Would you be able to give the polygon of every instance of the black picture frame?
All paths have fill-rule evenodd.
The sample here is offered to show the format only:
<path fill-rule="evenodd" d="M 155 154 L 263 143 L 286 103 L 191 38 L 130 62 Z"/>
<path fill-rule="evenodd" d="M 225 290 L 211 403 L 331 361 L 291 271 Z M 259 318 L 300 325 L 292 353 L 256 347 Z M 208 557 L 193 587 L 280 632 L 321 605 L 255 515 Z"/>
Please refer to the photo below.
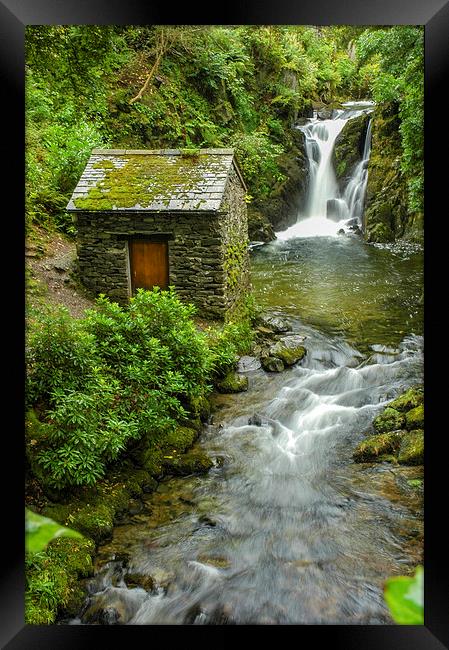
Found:
<path fill-rule="evenodd" d="M 3 478 L 7 477 L 3 491 L 2 509 L 4 550 L 1 566 L 0 643 L 9 650 L 29 649 L 92 648 L 102 644 L 130 647 L 139 644 L 170 647 L 175 636 L 183 646 L 211 644 L 223 646 L 241 641 L 241 626 L 181 626 L 177 627 L 157 626 L 24 626 L 23 435 L 24 347 L 24 96 L 24 28 L 32 24 L 361 24 L 366 25 L 418 24 L 425 26 L 426 91 L 425 96 L 425 378 L 426 395 L 425 518 L 425 626 L 246 626 L 245 643 L 278 641 L 286 632 L 297 647 L 312 643 L 349 650 L 393 649 L 398 650 L 438 650 L 449 647 L 449 614 L 447 540 L 445 529 L 446 460 L 440 449 L 441 439 L 448 436 L 443 420 L 439 423 L 439 405 L 445 405 L 443 393 L 445 382 L 437 377 L 438 366 L 446 360 L 440 353 L 443 318 L 439 315 L 445 304 L 444 283 L 435 261 L 445 260 L 444 203 L 446 149 L 444 145 L 444 93 L 449 63 L 449 3 L 442 0 L 311 0 L 279 0 L 272 2 L 250 0 L 214 6 L 214 11 L 202 3 L 170 6 L 166 3 L 133 0 L 0 0 L 0 54 L 3 120 L 0 140 L 6 176 L 2 203 L 6 237 L 2 253 L 7 256 L 3 288 L 4 348 L 10 352 L 11 360 L 4 364 L 4 412 L 10 412 L 9 423 L 3 427 Z M 8 466 L 14 469 L 8 476 Z"/>

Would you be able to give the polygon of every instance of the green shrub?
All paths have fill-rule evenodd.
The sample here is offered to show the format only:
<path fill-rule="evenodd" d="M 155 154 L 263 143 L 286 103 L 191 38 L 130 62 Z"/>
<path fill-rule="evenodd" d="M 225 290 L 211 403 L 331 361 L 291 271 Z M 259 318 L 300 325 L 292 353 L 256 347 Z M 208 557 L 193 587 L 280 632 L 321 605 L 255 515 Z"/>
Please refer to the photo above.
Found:
<path fill-rule="evenodd" d="M 210 363 L 209 353 L 205 336 L 196 329 L 191 317 L 195 311 L 194 306 L 181 302 L 173 289 L 161 291 L 157 288 L 152 291 L 139 290 L 125 309 L 103 297 L 99 298 L 97 302 L 99 309 L 88 313 L 85 323 L 88 332 L 94 334 L 101 357 L 115 375 L 137 386 L 161 390 L 174 396 L 196 397 L 204 391 Z"/>
<path fill-rule="evenodd" d="M 86 332 L 80 321 L 72 318 L 66 308 L 62 307 L 52 312 L 40 314 L 37 320 L 30 322 L 27 333 L 27 348 L 26 352 L 27 370 L 27 401 L 30 406 L 41 403 L 48 407 L 52 402 L 54 390 L 74 391 L 82 390 L 88 379 L 93 373 L 99 361 L 94 337 Z"/>
<path fill-rule="evenodd" d="M 140 290 L 125 308 L 103 297 L 98 298 L 97 308 L 87 312 L 84 320 L 71 319 L 66 310 L 61 309 L 52 314 L 47 314 L 30 323 L 28 339 L 27 399 L 30 407 L 37 407 L 42 423 L 32 431 L 43 431 L 43 435 L 30 434 L 27 451 L 30 469 L 47 486 L 58 489 L 80 485 L 92 485 L 105 474 L 107 465 L 118 458 L 132 443 L 149 434 L 166 435 L 189 416 L 189 412 L 196 413 L 198 401 L 210 391 L 208 381 L 213 365 L 213 355 L 209 349 L 206 335 L 197 330 L 192 320 L 194 307 L 181 302 L 173 291 L 157 291 Z"/>
<path fill-rule="evenodd" d="M 236 365 L 239 356 L 250 352 L 252 346 L 254 335 L 249 320 L 242 320 L 235 322 L 230 322 L 225 324 L 222 329 L 210 328 L 207 331 L 209 339 L 209 347 L 211 355 L 211 375 L 213 379 L 221 378 L 228 374 Z"/>

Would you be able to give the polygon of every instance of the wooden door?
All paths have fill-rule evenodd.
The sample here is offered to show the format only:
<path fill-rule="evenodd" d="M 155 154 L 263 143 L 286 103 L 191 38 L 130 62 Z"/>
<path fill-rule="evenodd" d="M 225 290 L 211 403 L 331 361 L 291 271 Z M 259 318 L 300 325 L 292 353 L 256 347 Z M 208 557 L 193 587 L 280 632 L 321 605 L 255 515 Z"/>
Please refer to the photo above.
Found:
<path fill-rule="evenodd" d="M 168 246 L 167 241 L 152 241 L 141 239 L 137 239 L 129 241 L 130 265 L 130 269 L 132 290 L 133 294 L 137 288 L 151 289 L 156 286 L 165 289 L 168 287 L 169 278 L 168 259 Z"/>

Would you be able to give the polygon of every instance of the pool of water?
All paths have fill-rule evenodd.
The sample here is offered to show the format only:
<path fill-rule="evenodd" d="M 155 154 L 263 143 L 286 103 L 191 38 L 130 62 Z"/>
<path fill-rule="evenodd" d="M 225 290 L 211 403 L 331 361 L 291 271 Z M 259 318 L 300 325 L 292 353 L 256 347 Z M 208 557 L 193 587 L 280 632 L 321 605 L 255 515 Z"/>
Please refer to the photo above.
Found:
<path fill-rule="evenodd" d="M 423 254 L 421 248 L 411 244 L 380 245 L 366 244 L 358 235 L 329 237 L 306 237 L 284 241 L 278 240 L 253 251 L 252 258 L 252 280 L 257 300 L 264 307 L 300 317 L 303 322 L 313 325 L 331 335 L 342 335 L 350 343 L 366 350 L 373 344 L 396 345 L 408 334 L 423 334 Z"/>

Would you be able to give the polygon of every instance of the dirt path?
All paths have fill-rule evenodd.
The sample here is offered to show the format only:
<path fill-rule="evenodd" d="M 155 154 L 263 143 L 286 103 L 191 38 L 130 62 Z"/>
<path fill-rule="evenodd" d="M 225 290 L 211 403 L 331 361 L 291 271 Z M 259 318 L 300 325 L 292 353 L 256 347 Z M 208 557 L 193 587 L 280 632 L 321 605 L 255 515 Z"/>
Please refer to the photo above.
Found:
<path fill-rule="evenodd" d="M 65 306 L 73 317 L 80 318 L 84 315 L 84 310 L 93 306 L 94 301 L 86 297 L 71 277 L 76 257 L 76 244 L 59 234 L 50 234 L 40 231 L 38 241 L 26 242 L 25 252 L 27 275 L 27 298 L 29 306 L 37 308 L 45 303 Z"/>

